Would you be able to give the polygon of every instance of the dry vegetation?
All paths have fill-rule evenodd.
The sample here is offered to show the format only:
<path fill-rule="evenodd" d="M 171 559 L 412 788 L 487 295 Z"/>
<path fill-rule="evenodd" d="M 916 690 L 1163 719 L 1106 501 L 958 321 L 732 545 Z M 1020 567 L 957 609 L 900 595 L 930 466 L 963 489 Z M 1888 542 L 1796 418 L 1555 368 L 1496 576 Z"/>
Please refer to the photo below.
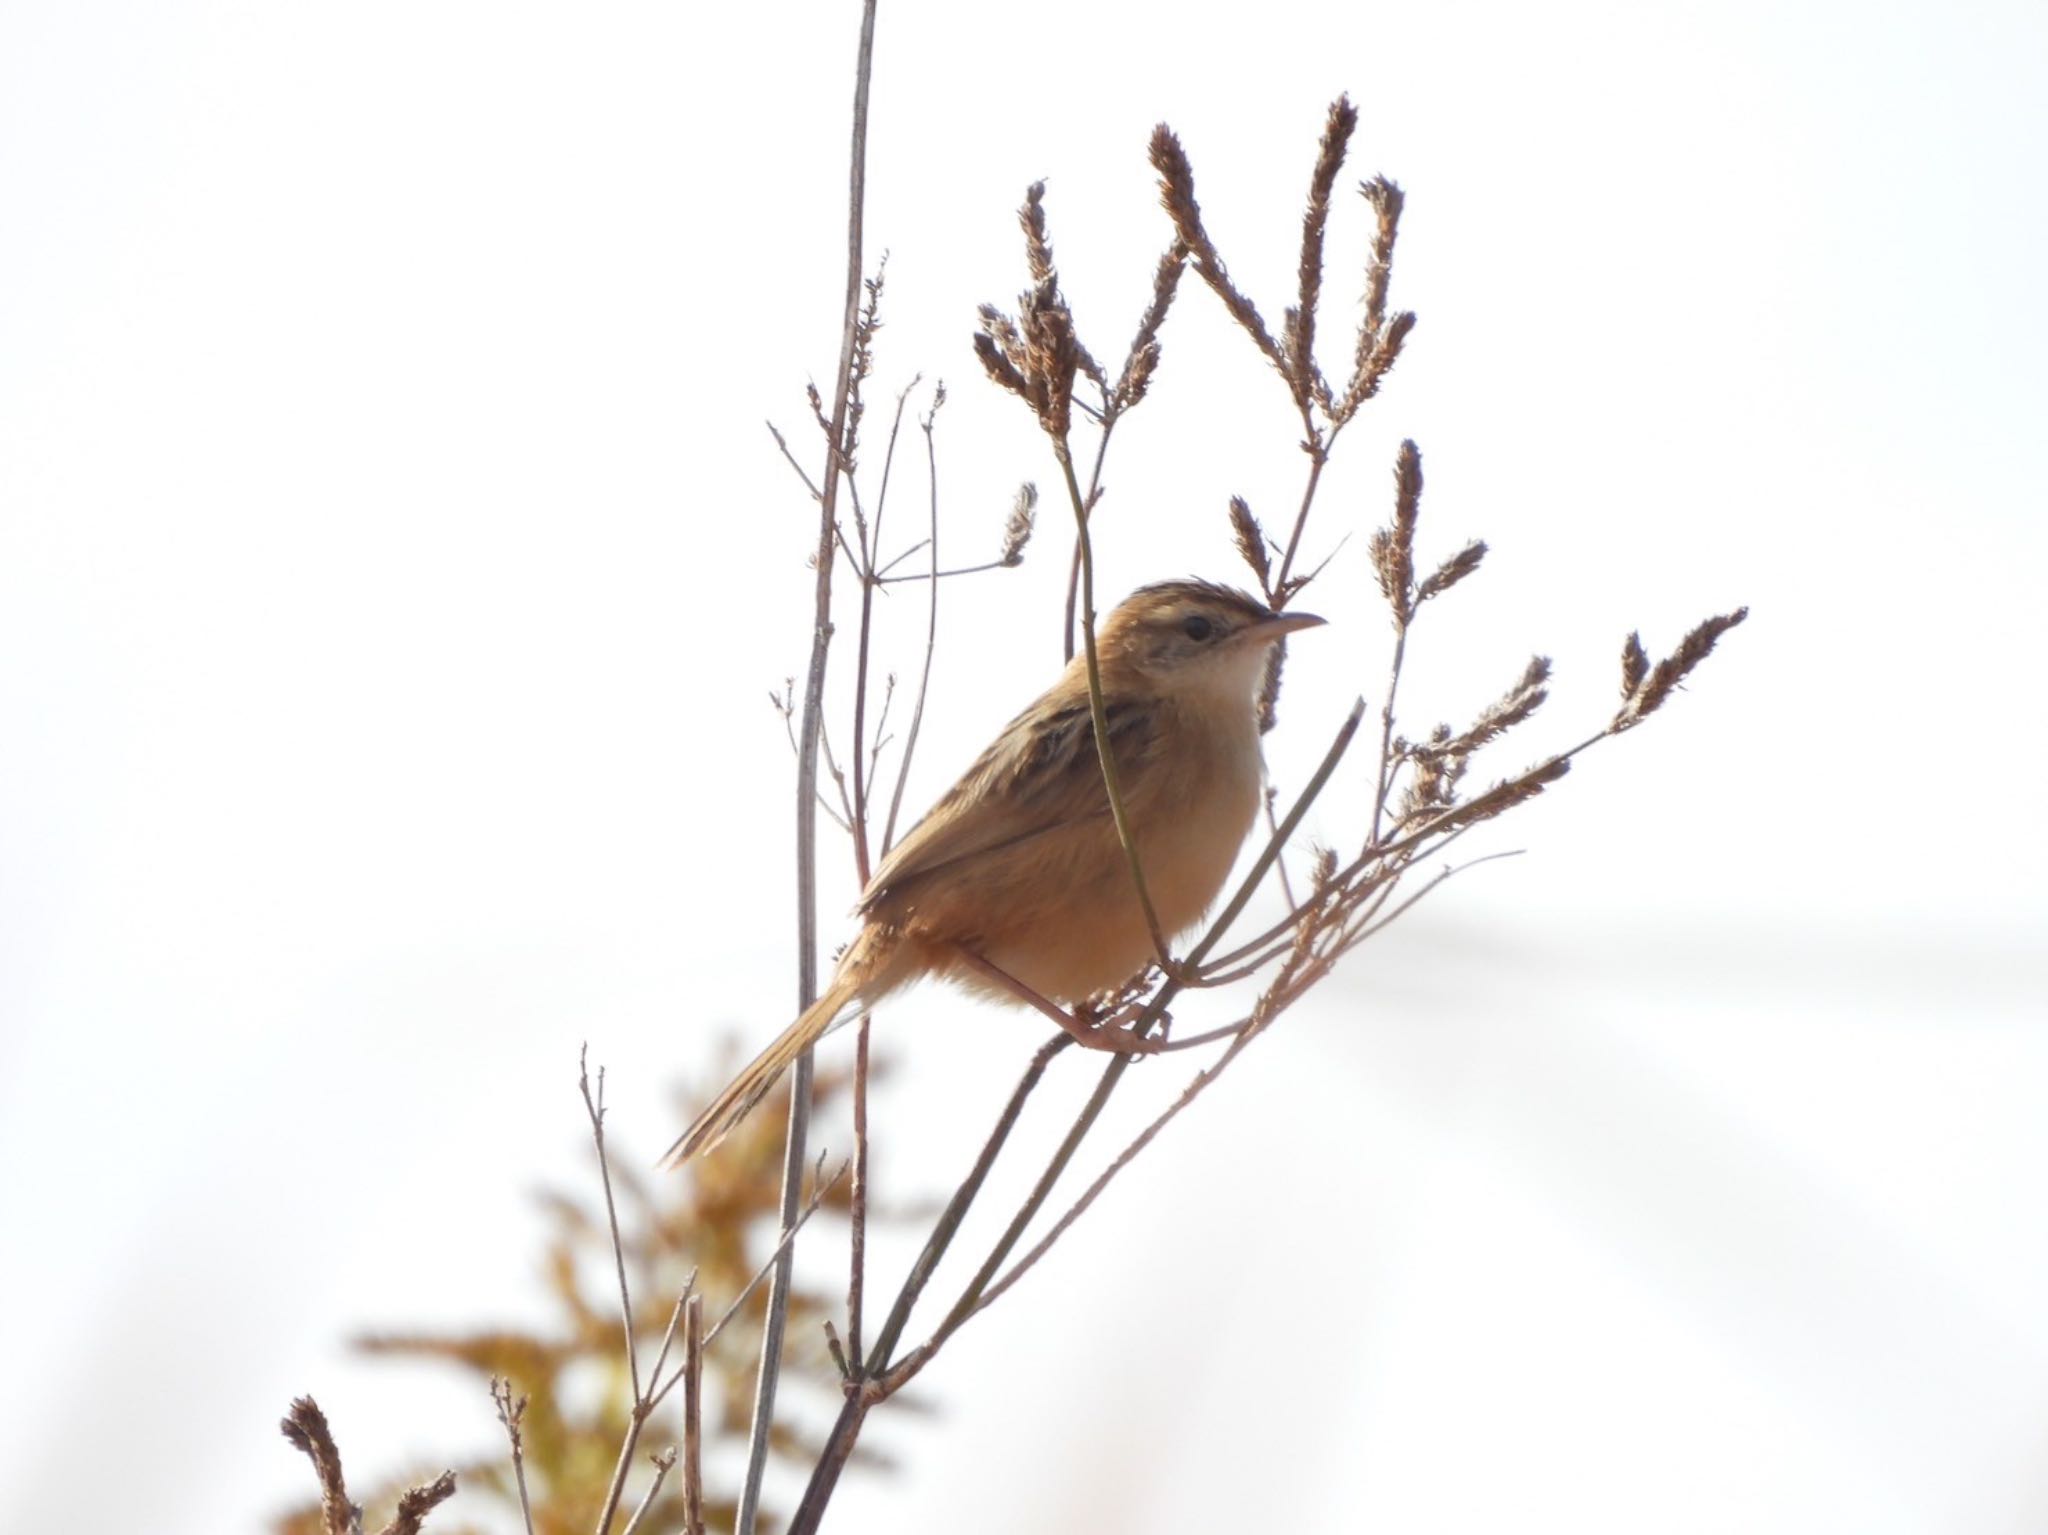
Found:
<path fill-rule="evenodd" d="M 1189 949 L 1101 1003 L 1131 1010 L 1139 1033 L 1167 1029 L 1173 999 L 1191 988 L 1223 989 L 1240 1000 L 1233 1023 L 1168 1047 L 1212 1052 L 1133 1139 L 1109 1156 L 1051 1220 L 1044 1211 L 1130 1062 L 1115 1056 L 999 1236 L 931 1324 L 912 1328 L 919 1305 L 1039 1082 L 1070 1041 L 1063 1033 L 1040 1047 L 875 1326 L 866 1289 L 868 1023 L 862 1019 L 848 1075 L 817 1083 L 800 1073 L 788 1132 L 760 1114 L 687 1175 L 653 1187 L 605 1153 L 601 1096 L 589 1096 L 604 1206 L 554 1196 L 548 1270 L 563 1320 L 557 1333 L 368 1339 L 378 1352 L 446 1358 L 489 1379 L 513 1453 L 458 1470 L 543 1532 L 756 1527 L 760 1465 L 771 1450 L 812 1468 L 792 1530 L 816 1530 L 868 1416 L 929 1366 L 959 1329 L 1011 1290 L 1142 1150 L 1348 954 L 1460 870 L 1441 856 L 1471 832 L 1557 784 L 1578 754 L 1656 714 L 1745 610 L 1706 619 L 1657 661 L 1633 633 L 1621 644 L 1617 708 L 1559 749 L 1477 787 L 1467 781 L 1480 754 L 1523 728 L 1543 707 L 1552 663 L 1539 655 L 1519 665 L 1499 699 L 1468 721 L 1405 729 L 1399 706 L 1404 666 L 1426 615 L 1483 567 L 1484 543 L 1423 553 L 1421 453 L 1407 441 L 1394 462 L 1390 513 L 1366 545 L 1392 634 L 1376 712 L 1356 702 L 1307 781 L 1273 799 L 1266 842 Z M 1342 434 L 1399 361 L 1415 316 L 1388 306 L 1403 194 L 1379 175 L 1357 184 L 1372 218 L 1357 307 L 1334 378 L 1320 362 L 1326 226 L 1358 118 L 1343 98 L 1330 108 L 1309 177 L 1295 291 L 1276 328 L 1233 279 L 1197 199 L 1191 159 L 1163 124 L 1149 146 L 1168 223 L 1149 301 L 1120 357 L 1086 344 L 1061 289 L 1042 185 L 1028 189 L 1020 212 L 1027 282 L 1012 311 L 984 305 L 973 347 L 982 367 L 1042 428 L 1074 530 L 1064 623 L 1068 652 L 1094 656 L 1093 535 L 1104 466 L 1119 422 L 1143 403 L 1162 361 L 1162 333 L 1190 273 L 1226 310 L 1292 400 L 1305 458 L 1300 498 L 1276 538 L 1243 498 L 1217 496 L 1253 585 L 1279 609 L 1315 582 L 1317 487 Z M 1026 485 L 992 559 L 956 568 L 940 567 L 937 428 L 943 385 L 908 413 L 916 382 L 895 397 L 873 498 L 863 496 L 862 427 L 885 284 L 860 266 L 860 184 L 869 28 L 860 65 L 845 345 L 835 395 L 810 394 L 823 465 L 814 476 L 779 432 L 775 440 L 820 510 L 817 644 L 804 685 L 776 696 L 797 756 L 805 893 L 815 879 L 815 811 L 821 807 L 846 831 L 861 881 L 894 839 L 923 712 L 942 579 L 1016 565 L 1033 530 L 1038 495 Z M 930 584 L 924 667 L 898 745 L 887 729 L 897 689 L 869 686 L 877 591 L 908 579 Z M 823 1199 L 844 1215 L 849 1236 L 845 1301 L 788 1293 L 787 1251 L 802 1217 Z M 800 1442 L 773 1410 L 786 1320 L 797 1351 L 843 1398 L 823 1443 Z M 883 541 L 888 486 L 907 413 L 922 437 L 931 494 L 923 536 L 889 553 Z M 826 729 L 823 685 L 835 573 L 858 586 L 851 717 L 836 735 Z M 306 1401 L 286 1426 L 319 1469 L 325 1501 L 281 1526 L 291 1531 L 355 1529 L 326 1427 Z M 1302 818 L 1339 770 L 1370 784 L 1369 812 L 1344 845 L 1298 849 Z M 813 1093 L 852 1095 L 856 1151 L 843 1182 L 807 1165 L 804 1138 Z M 748 1468 L 736 1493 L 703 1487 L 704 1439 L 748 1443 Z M 760 1376 L 703 1321 L 708 1296 L 750 1337 L 767 1337 Z M 610 1382 L 593 1412 L 572 1414 L 564 1377 L 599 1364 Z M 392 1530 L 409 1529 L 454 1486 L 454 1474 L 404 1495 Z M 1242 918 L 1261 890 L 1278 891 L 1285 914 L 1248 933 Z M 673 1397 L 660 1451 L 638 1465 L 643 1433 Z M 1265 686 L 1264 724 L 1271 729 L 1280 682 L 1278 654 Z M 601 1250 L 615 1283 L 594 1287 L 592 1250 Z M 892 743 L 894 787 L 884 795 L 878 774 Z M 801 949 L 815 962 L 814 917 Z"/>

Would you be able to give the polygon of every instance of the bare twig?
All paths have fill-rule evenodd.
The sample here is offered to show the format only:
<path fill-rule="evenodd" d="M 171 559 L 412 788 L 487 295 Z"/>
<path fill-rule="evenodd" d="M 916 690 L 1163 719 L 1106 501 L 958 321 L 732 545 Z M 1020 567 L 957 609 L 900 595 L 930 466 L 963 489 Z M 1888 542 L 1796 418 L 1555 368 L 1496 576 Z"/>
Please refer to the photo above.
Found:
<path fill-rule="evenodd" d="M 829 1179 L 823 1178 L 823 1158 L 822 1153 L 812 1179 L 812 1192 L 790 1227 L 784 1229 L 776 1247 L 761 1264 L 702 1339 L 702 1345 L 708 1348 L 772 1271 L 793 1242 L 796 1235 L 815 1213 L 831 1190 L 848 1171 L 845 1163 Z M 679 1367 L 668 1379 L 652 1388 L 647 1399 L 650 1410 L 661 1403 L 674 1387 L 684 1379 L 683 1366 Z"/>
<path fill-rule="evenodd" d="M 489 1389 L 499 1420 L 507 1432 L 523 1524 L 527 1535 L 534 1535 L 533 1518 L 524 1465 L 523 1418 L 529 1401 L 524 1394 L 514 1398 L 511 1383 L 502 1377 L 492 1376 Z"/>
<path fill-rule="evenodd" d="M 1053 1057 L 1073 1041 L 1064 1033 L 1053 1036 L 1036 1052 L 967 1175 L 942 1212 L 905 1281 L 869 1355 L 870 1376 L 850 1380 L 846 1403 L 832 1430 L 790 1526 L 789 1535 L 814 1535 L 841 1473 L 857 1439 L 867 1411 L 880 1397 L 871 1375 L 886 1368 L 916 1304 L 953 1239 L 1028 1100 Z"/>
<path fill-rule="evenodd" d="M 925 543 L 930 552 L 931 580 L 929 590 L 926 643 L 916 698 L 895 782 L 881 846 L 884 855 L 891 849 L 924 714 L 936 645 L 938 593 L 938 514 L 939 502 L 934 432 L 936 415 L 946 399 L 943 380 L 936 387 L 931 405 L 920 425 L 927 444 L 930 531 Z"/>
<path fill-rule="evenodd" d="M 823 501 L 823 494 L 808 473 L 793 455 L 783 435 L 771 420 L 765 423 L 783 456 L 802 481 L 814 501 Z"/>
<path fill-rule="evenodd" d="M 636 1535 L 653 1506 L 667 1475 L 677 1462 L 677 1451 L 673 1446 L 652 1454 L 649 1458 L 655 1469 L 655 1474 L 640 1502 L 621 1535 Z"/>
<path fill-rule="evenodd" d="M 688 1303 L 685 1320 L 683 1485 L 684 1491 L 684 1535 L 704 1535 L 702 1468 L 702 1409 L 701 1392 L 704 1340 L 701 1295 L 693 1294 Z"/>
<path fill-rule="evenodd" d="M 633 1392 L 636 1400 L 641 1394 L 631 1303 L 625 1263 L 624 1246 L 621 1239 L 604 1136 L 604 1067 L 599 1069 L 596 1093 L 593 1097 L 587 1066 L 587 1041 L 579 1051 L 579 1087 L 590 1122 L 601 1178 L 620 1294 L 623 1338 Z"/>
<path fill-rule="evenodd" d="M 619 1287 L 625 1350 L 634 1401 L 619 1454 L 597 1524 L 597 1535 L 609 1535 L 649 1405 L 641 1386 L 624 1248 L 617 1217 L 608 1157 L 604 1139 L 604 1069 L 600 1066 L 596 1092 L 593 1097 L 587 1066 L 587 1042 L 579 1054 L 579 1087 L 590 1121 L 605 1198 L 607 1217 Z"/>
<path fill-rule="evenodd" d="M 820 528 L 815 559 L 813 642 L 804 695 L 797 792 L 797 936 L 799 959 L 798 1008 L 807 1007 L 817 996 L 816 795 L 817 753 L 831 625 L 832 544 L 842 465 L 835 445 L 844 442 L 852 392 L 861 294 L 867 134 L 877 0 L 864 0 L 857 56 L 850 150 L 846 281 L 840 358 L 833 402 L 832 443 L 820 488 Z M 805 1162 L 812 1091 L 813 1053 L 806 1049 L 794 1065 L 780 1204 L 785 1238 L 773 1269 L 746 1463 L 733 1535 L 754 1535 L 771 1433 L 788 1310 L 792 1262 L 789 1241 L 793 1238 Z"/>
<path fill-rule="evenodd" d="M 852 1103 L 855 1151 L 852 1160 L 852 1181 L 850 1190 L 849 1277 L 847 1298 L 849 1371 L 860 1369 L 865 1279 L 868 1188 L 868 1088 L 871 1042 L 871 1014 L 863 1014 L 858 1022 L 852 1088 Z"/>

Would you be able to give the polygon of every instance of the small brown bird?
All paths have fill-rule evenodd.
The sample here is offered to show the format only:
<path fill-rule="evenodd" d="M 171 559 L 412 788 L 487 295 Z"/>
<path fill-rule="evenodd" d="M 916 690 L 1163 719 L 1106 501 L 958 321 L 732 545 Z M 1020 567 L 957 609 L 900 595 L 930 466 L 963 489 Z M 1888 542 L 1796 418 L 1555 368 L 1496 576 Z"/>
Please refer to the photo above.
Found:
<path fill-rule="evenodd" d="M 884 858 L 855 909 L 866 920 L 819 998 L 721 1092 L 663 1159 L 671 1167 L 712 1146 L 745 1116 L 800 1054 L 832 1026 L 920 977 L 947 977 L 993 997 L 1045 1007 L 1085 1044 L 1123 1052 L 1143 1048 L 1127 1031 L 1091 1027 L 1049 1004 L 1079 1002 L 1128 980 L 1154 957 L 1153 942 L 1113 820 L 1095 743 L 1084 656 L 1076 655 L 1049 690 L 1012 721 L 916 827 Z M 1106 617 L 1096 639 L 1106 722 L 1126 817 L 1161 928 L 1169 939 L 1197 922 L 1216 897 L 1257 814 L 1263 783 L 1257 701 L 1272 645 L 1290 632 L 1324 622 L 1314 615 L 1276 612 L 1241 591 L 1185 579 L 1142 587 Z"/>

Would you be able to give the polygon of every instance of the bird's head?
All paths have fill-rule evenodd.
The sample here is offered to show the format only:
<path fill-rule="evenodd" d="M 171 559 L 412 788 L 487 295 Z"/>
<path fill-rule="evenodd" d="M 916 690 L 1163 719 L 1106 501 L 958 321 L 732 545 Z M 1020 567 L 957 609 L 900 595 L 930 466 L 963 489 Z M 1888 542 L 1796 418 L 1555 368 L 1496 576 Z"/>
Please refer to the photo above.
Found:
<path fill-rule="evenodd" d="M 1325 622 L 1313 614 L 1274 611 L 1250 595 L 1228 587 L 1194 580 L 1173 580 L 1143 587 L 1130 595 L 1101 622 L 1096 642 L 1103 671 L 1176 695 L 1248 703 L 1256 700 L 1272 646 L 1290 633 Z"/>

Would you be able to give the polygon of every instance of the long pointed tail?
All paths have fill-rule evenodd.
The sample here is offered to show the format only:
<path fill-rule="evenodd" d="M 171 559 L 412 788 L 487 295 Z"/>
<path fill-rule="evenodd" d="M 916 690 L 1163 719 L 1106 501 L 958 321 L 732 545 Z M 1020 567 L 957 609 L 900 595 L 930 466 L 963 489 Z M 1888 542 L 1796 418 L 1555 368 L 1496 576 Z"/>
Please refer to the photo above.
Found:
<path fill-rule="evenodd" d="M 678 1167 L 694 1156 L 715 1146 L 759 1103 L 802 1052 L 824 1034 L 859 993 L 859 978 L 852 965 L 842 965 L 829 986 L 798 1018 L 727 1085 L 663 1157 L 660 1165 L 667 1170 Z"/>

